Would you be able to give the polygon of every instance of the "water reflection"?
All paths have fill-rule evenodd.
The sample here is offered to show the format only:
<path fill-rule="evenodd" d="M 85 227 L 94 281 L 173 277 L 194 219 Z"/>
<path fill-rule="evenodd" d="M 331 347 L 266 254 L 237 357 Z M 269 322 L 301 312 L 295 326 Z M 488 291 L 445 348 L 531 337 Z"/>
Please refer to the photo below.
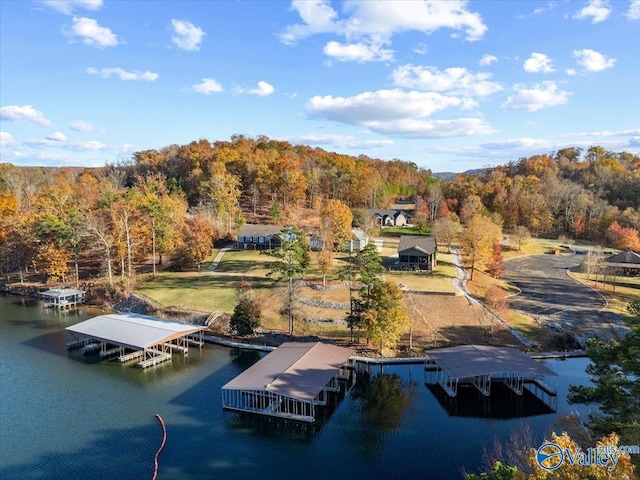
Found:
<path fill-rule="evenodd" d="M 354 400 L 359 400 L 366 420 L 387 431 L 398 428 L 402 422 L 404 411 L 410 402 L 410 397 L 400 376 L 396 374 L 388 374 L 381 372 L 373 375 L 370 370 L 358 371 L 356 384 L 352 393 Z"/>

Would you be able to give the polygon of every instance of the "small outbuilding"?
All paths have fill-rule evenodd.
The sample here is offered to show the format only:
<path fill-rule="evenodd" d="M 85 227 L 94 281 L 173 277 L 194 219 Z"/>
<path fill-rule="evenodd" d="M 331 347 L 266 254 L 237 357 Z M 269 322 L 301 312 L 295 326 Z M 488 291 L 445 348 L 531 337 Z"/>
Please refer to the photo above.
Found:
<path fill-rule="evenodd" d="M 354 352 L 350 349 L 320 342 L 312 343 L 286 342 L 222 387 L 222 403 L 224 409 L 308 422 L 315 421 L 318 406 L 327 405 L 329 393 L 347 390 L 352 384 L 354 362 L 351 358 Z"/>

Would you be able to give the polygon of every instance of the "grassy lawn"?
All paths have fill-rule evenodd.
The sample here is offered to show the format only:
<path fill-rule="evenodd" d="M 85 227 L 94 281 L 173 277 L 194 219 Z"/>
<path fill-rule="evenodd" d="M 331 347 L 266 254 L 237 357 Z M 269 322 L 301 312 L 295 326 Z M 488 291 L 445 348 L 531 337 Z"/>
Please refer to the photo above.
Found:
<path fill-rule="evenodd" d="M 403 284 L 407 290 L 420 291 L 439 293 L 455 293 L 456 291 L 451 281 L 456 277 L 456 268 L 453 262 L 453 255 L 447 254 L 438 254 L 438 264 L 435 270 L 431 273 L 423 272 L 425 273 L 393 271 L 385 273 L 385 278 L 399 284 Z"/>
<path fill-rule="evenodd" d="M 421 231 L 419 227 L 415 226 L 403 226 L 399 227 L 392 226 L 388 227 L 384 227 L 380 229 L 380 237 L 398 237 L 402 235 L 430 235 L 430 228 L 428 227 L 424 230 Z"/>
<path fill-rule="evenodd" d="M 215 272 L 226 273 L 245 273 L 254 276 L 264 276 L 271 270 L 271 264 L 278 259 L 256 250 L 233 250 L 225 253 L 225 254 Z"/>
<path fill-rule="evenodd" d="M 561 247 L 562 244 L 566 244 L 566 241 L 547 239 L 540 239 L 534 238 L 528 243 L 522 246 L 521 250 L 517 251 L 517 245 L 514 245 L 507 249 L 503 249 L 503 255 L 505 259 L 526 255 L 548 253 L 557 249 L 561 253 L 568 253 L 572 252 L 568 249 Z"/>
<path fill-rule="evenodd" d="M 587 280 L 587 274 L 576 271 L 580 267 L 574 267 L 571 271 L 571 276 L 584 284 L 594 288 L 604 296 L 607 300 L 608 305 L 606 309 L 621 316 L 625 319 L 631 319 L 629 312 L 627 310 L 627 306 L 629 302 L 640 299 L 640 278 L 636 277 L 617 277 L 615 288 L 611 281 L 603 281 L 601 276 L 597 283 L 593 279 Z"/>

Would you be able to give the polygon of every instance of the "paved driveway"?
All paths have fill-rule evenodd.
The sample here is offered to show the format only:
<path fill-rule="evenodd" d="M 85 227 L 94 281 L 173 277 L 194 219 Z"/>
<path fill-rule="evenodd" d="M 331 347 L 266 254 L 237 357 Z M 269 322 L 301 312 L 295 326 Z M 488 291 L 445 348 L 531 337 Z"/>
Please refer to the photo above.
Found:
<path fill-rule="evenodd" d="M 511 308 L 523 311 L 554 328 L 571 333 L 583 344 L 585 338 L 594 337 L 606 340 L 617 337 L 609 316 L 600 312 L 607 304 L 601 295 L 592 289 L 581 284 L 568 275 L 567 269 L 580 263 L 584 257 L 583 252 L 571 255 L 562 254 L 558 255 L 544 254 L 513 258 L 506 261 L 504 279 L 518 287 L 522 292 L 510 298 Z"/>

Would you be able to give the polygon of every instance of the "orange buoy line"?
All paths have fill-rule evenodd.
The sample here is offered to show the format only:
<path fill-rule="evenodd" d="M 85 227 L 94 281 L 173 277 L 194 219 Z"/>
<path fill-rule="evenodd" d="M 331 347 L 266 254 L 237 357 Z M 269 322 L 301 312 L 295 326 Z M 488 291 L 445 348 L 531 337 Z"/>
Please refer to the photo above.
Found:
<path fill-rule="evenodd" d="M 159 414 L 155 414 L 161 425 L 163 430 L 163 439 L 161 444 L 155 455 L 155 460 L 154 458 L 155 466 L 154 471 L 153 480 L 156 480 L 159 466 L 158 462 L 158 458 L 166 443 L 167 435 L 165 424 L 162 418 Z"/>

